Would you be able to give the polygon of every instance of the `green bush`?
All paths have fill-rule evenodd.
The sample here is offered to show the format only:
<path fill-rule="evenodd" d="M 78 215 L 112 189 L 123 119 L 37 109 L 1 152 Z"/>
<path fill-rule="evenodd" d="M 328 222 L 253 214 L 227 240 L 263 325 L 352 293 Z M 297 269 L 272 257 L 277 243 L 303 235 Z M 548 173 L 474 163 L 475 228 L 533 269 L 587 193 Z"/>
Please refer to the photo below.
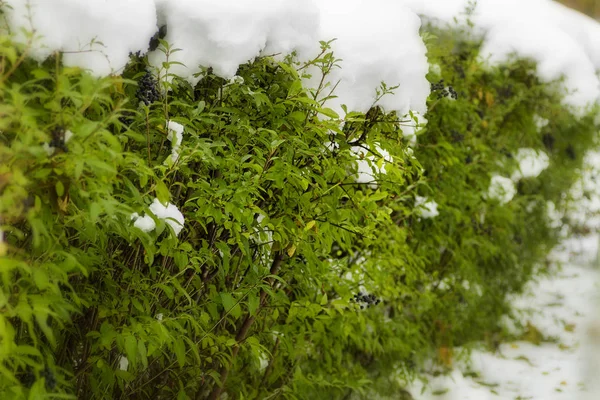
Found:
<path fill-rule="evenodd" d="M 432 83 L 442 78 L 454 86 L 459 99 L 438 98 L 438 90 L 430 95 L 427 125 L 412 148 L 401 131 L 412 120 L 374 107 L 366 114 L 350 112 L 340 117 L 301 84 L 306 69 L 291 58 L 282 63 L 266 57 L 240 67 L 237 79 L 227 82 L 207 71 L 195 87 L 168 73 L 169 63 L 160 71 L 148 69 L 144 59 L 136 56 L 122 76 L 97 79 L 76 68 L 62 67 L 59 54 L 40 65 L 28 59 L 26 50 L 2 36 L 0 69 L 0 218 L 6 241 L 0 246 L 0 395 L 4 398 L 102 398 L 127 399 L 218 398 L 224 392 L 231 398 L 343 398 L 394 394 L 415 375 L 421 362 L 434 356 L 448 364 L 450 347 L 500 334 L 499 316 L 509 311 L 504 298 L 522 287 L 559 237 L 546 215 L 547 201 L 553 201 L 560 211 L 585 149 L 593 144 L 593 112 L 579 119 L 560 103 L 561 93 L 536 79 L 534 64 L 522 59 L 501 67 L 483 68 L 473 42 L 442 43 L 431 48 L 430 58 L 441 66 L 441 75 L 431 72 Z M 517 166 L 510 156 L 523 146 L 547 151 L 551 165 L 539 177 L 521 180 L 514 200 L 503 205 L 486 196 L 492 172 L 510 176 Z M 372 165 L 376 183 L 357 183 L 357 156 Z M 434 199 L 439 205 L 439 216 L 427 219 L 416 202 L 417 195 Z M 325 42 L 323 56 L 310 62 L 323 74 L 338 63 Z M 182 211 L 184 225 L 160 215 L 155 200 Z M 185 128 L 173 156 L 174 122 Z M 147 232 L 134 226 L 133 212 L 141 219 L 156 228 Z M 552 121 L 539 133 L 535 115 Z M 382 85 L 380 95 L 388 95 L 390 89 Z"/>

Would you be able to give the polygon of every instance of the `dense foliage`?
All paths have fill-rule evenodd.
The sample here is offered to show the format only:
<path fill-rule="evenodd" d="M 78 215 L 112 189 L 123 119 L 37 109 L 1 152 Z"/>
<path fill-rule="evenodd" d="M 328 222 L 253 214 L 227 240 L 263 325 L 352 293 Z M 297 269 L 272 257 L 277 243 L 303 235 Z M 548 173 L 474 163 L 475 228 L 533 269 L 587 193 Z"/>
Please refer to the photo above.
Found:
<path fill-rule="evenodd" d="M 484 68 L 474 40 L 431 40 L 430 60 L 441 67 L 430 72 L 430 82 L 451 84 L 452 91 L 435 85 L 429 101 L 428 123 L 413 146 L 401 132 L 415 120 L 373 107 L 365 114 L 350 111 L 341 117 L 319 100 L 333 88 L 305 89 L 302 78 L 306 73 L 324 74 L 340 64 L 324 42 L 322 55 L 306 64 L 263 57 L 240 67 L 236 78 L 227 82 L 207 70 L 195 87 L 169 74 L 169 62 L 159 71 L 149 69 L 143 57 L 135 56 L 122 76 L 95 79 L 82 70 L 62 67 L 59 53 L 39 66 L 7 35 L 0 37 L 0 220 L 6 243 L 0 243 L 0 397 L 17 398 L 217 399 L 226 392 L 230 398 L 359 398 L 397 394 L 423 360 L 437 357 L 442 364 L 451 362 L 451 347 L 483 339 L 493 342 L 502 331 L 498 318 L 507 311 L 505 296 L 520 289 L 558 239 L 547 213 L 549 200 L 560 210 L 595 129 L 592 112 L 579 119 L 561 104 L 559 86 L 539 83 L 533 63 L 521 59 L 500 67 Z M 545 150 L 551 164 L 539 177 L 520 179 L 516 198 L 504 204 L 486 195 L 492 174 L 512 175 L 517 167 L 512 154 L 524 147 Z M 151 211 L 155 199 L 178 208 L 185 218 L 184 227 Z M 439 204 L 439 216 L 426 219 L 416 196 L 431 198 Z M 374 182 L 357 181 L 357 158 L 372 164 Z M 151 217 L 155 230 L 136 228 L 134 213 Z M 179 140 L 173 130 L 176 122 L 185 128 Z M 540 117 L 550 121 L 541 131 L 535 123 Z M 378 93 L 383 96 L 394 90 L 382 84 Z M 177 50 L 161 44 L 167 54 Z M 440 38 L 458 37 L 438 32 Z"/>

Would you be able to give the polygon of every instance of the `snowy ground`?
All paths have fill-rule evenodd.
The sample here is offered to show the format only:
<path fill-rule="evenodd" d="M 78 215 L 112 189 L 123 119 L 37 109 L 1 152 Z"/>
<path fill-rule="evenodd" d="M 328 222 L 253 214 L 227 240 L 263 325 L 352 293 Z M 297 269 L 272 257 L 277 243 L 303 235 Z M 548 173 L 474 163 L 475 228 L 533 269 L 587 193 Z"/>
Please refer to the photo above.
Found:
<path fill-rule="evenodd" d="M 557 262 L 556 273 L 551 277 L 544 277 L 529 285 L 525 294 L 514 299 L 513 303 L 524 326 L 529 326 L 528 340 L 502 344 L 496 353 L 481 350 L 473 351 L 471 365 L 457 363 L 451 375 L 428 376 L 429 383 L 417 382 L 409 389 L 416 400 L 556 400 L 600 400 L 600 295 L 600 279 L 595 261 L 598 247 L 598 236 L 566 239 L 563 245 L 555 250 L 553 257 Z M 541 344 L 533 344 L 543 338 Z"/>

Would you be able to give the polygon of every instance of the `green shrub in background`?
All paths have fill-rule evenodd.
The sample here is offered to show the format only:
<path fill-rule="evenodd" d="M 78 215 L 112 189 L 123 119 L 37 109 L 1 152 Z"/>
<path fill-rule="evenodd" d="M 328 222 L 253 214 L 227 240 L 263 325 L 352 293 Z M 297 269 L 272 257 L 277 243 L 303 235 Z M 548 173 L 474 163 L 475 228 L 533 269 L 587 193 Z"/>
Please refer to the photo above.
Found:
<path fill-rule="evenodd" d="M 535 77 L 535 65 L 522 59 L 501 67 L 483 69 L 472 41 L 435 44 L 430 58 L 442 68 L 429 76 L 434 83 L 442 78 L 455 89 L 458 99 L 439 98 L 437 89 L 430 97 L 428 123 L 413 147 L 402 137 L 402 128 L 413 121 L 375 107 L 365 114 L 353 112 L 338 117 L 301 84 L 306 65 L 264 58 L 240 67 L 236 80 L 224 81 L 207 70 L 195 88 L 168 73 L 168 62 L 160 72 L 146 68 L 145 59 L 134 56 L 123 76 L 97 79 L 78 69 L 61 67 L 59 54 L 41 65 L 27 59 L 27 50 L 2 37 L 0 69 L 0 215 L 5 241 L 0 248 L 0 395 L 4 398 L 217 399 L 227 392 L 228 398 L 352 398 L 397 395 L 406 380 L 413 378 L 423 360 L 434 357 L 449 364 L 451 347 L 483 339 L 493 342 L 502 329 L 497 320 L 507 310 L 505 296 L 520 289 L 558 238 L 546 214 L 547 200 L 559 208 L 595 130 L 591 114 L 579 120 L 560 104 L 561 94 Z M 493 172 L 510 176 L 517 166 L 511 156 L 521 147 L 545 149 L 551 164 L 539 177 L 520 181 L 516 198 L 504 205 L 486 196 Z M 322 55 L 311 63 L 322 75 L 338 63 L 324 42 Z M 372 164 L 375 183 L 357 183 L 357 156 Z M 415 196 L 431 198 L 439 204 L 439 216 L 425 219 Z M 166 218 L 156 201 L 181 211 L 184 222 Z M 540 133 L 536 127 L 536 115 L 551 121 Z M 391 90 L 382 84 L 381 96 Z"/>

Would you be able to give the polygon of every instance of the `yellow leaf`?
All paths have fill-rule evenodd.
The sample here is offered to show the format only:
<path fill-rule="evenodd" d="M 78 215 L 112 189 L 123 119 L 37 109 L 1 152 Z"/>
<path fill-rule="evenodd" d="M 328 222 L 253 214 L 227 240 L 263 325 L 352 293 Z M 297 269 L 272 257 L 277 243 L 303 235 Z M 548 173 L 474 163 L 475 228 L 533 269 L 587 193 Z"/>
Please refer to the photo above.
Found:
<path fill-rule="evenodd" d="M 69 201 L 69 196 L 67 193 L 62 199 L 60 198 L 57 199 L 57 204 L 59 208 L 62 212 L 66 212 Z"/>
<path fill-rule="evenodd" d="M 453 349 L 448 347 L 443 346 L 445 347 L 440 347 L 438 350 L 438 355 L 439 359 L 442 364 L 443 365 L 448 367 L 452 366 L 453 360 Z"/>
<path fill-rule="evenodd" d="M 315 226 L 316 222 L 317 221 L 313 220 L 309 222 L 308 222 L 305 227 L 304 230 L 307 231 L 311 229 Z"/>
<path fill-rule="evenodd" d="M 291 257 L 293 256 L 296 250 L 296 246 L 297 245 L 293 244 L 289 247 L 288 246 L 287 253 L 289 257 Z"/>

